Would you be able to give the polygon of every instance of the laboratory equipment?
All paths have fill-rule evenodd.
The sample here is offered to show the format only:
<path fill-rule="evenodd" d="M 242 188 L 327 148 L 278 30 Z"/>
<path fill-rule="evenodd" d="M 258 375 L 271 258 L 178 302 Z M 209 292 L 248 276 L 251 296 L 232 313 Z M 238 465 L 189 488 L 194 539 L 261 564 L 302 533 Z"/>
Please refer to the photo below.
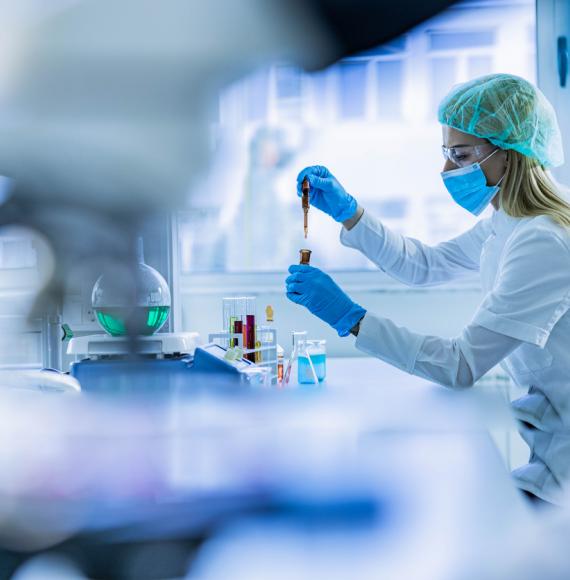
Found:
<path fill-rule="evenodd" d="M 314 384 L 319 383 L 313 363 L 306 350 L 306 345 L 307 331 L 292 331 L 292 351 L 285 370 L 282 385 L 288 385 L 290 381 L 291 375 L 294 371 L 294 367 L 299 365 L 299 358 L 301 355 L 304 359 L 303 363 L 307 363 Z"/>
<path fill-rule="evenodd" d="M 280 384 L 283 382 L 284 368 L 284 349 L 279 345 L 277 345 L 277 383 Z"/>
<path fill-rule="evenodd" d="M 308 234 L 308 214 L 310 206 L 310 195 L 309 197 L 310 189 L 310 184 L 308 179 L 305 175 L 302 182 L 302 207 L 304 215 L 304 237 L 307 238 Z"/>
<path fill-rule="evenodd" d="M 299 174 L 297 178 L 297 195 L 302 198 L 303 196 L 303 181 L 305 178 L 309 179 L 311 189 L 310 192 L 310 201 L 311 205 L 329 215 L 336 221 L 340 223 L 353 218 L 358 208 L 357 200 L 348 193 L 337 179 L 325 166 L 319 165 L 305 167 Z"/>
<path fill-rule="evenodd" d="M 298 380 L 299 384 L 314 384 L 323 382 L 326 377 L 326 340 L 304 340 L 298 356 Z M 315 382 L 315 374 L 317 380 Z"/>
<path fill-rule="evenodd" d="M 73 338 L 69 343 L 67 353 L 76 357 L 76 362 L 71 364 L 70 375 L 78 381 L 84 393 L 107 393 L 160 394 L 185 391 L 205 387 L 211 390 L 244 385 L 240 374 L 254 364 L 242 357 L 228 357 L 228 349 L 213 343 L 202 345 L 198 333 L 160 333 L 152 336 L 138 336 L 137 352 L 145 358 L 133 359 L 130 353 L 130 337 L 115 337 L 103 334 Z"/>
<path fill-rule="evenodd" d="M 268 323 L 273 322 L 274 311 L 270 304 L 265 309 L 266 315 L 266 324 L 258 326 L 256 330 L 256 335 L 257 339 L 255 345 L 255 363 L 270 367 L 273 379 L 276 379 L 278 374 L 277 369 L 277 364 L 278 360 L 277 354 L 276 329 Z"/>
<path fill-rule="evenodd" d="M 76 379 L 64 373 L 50 369 L 45 369 L 41 370 L 20 370 L 16 371 L 8 370 L 0 371 L 0 389 L 4 390 L 9 389 L 13 389 L 18 391 L 39 392 L 49 394 L 59 393 L 66 394 L 78 394 L 81 390 L 80 385 Z"/>
<path fill-rule="evenodd" d="M 117 278 L 114 272 L 103 274 L 97 280 L 93 288 L 91 301 L 93 310 L 100 325 L 110 336 L 139 335 L 151 335 L 158 331 L 165 323 L 169 316 L 171 303 L 170 292 L 167 283 L 159 272 L 144 262 L 142 239 L 139 237 L 137 245 L 137 263 L 132 274 L 131 285 L 133 290 L 132 295 L 124 292 L 124 281 Z"/>
<path fill-rule="evenodd" d="M 98 320 L 107 333 L 73 338 L 69 341 L 67 353 L 77 358 L 70 368 L 70 374 L 79 381 L 83 391 L 102 393 L 150 393 L 178 391 L 204 386 L 211 389 L 242 384 L 241 372 L 253 364 L 255 351 L 242 346 L 255 346 L 255 297 L 243 297 L 224 300 L 224 314 L 228 313 L 227 326 L 233 330 L 223 346 L 212 343 L 202 346 L 198 333 L 157 333 L 168 317 L 170 306 L 170 293 L 167 283 L 158 272 L 144 263 L 142 240 L 138 239 L 138 263 L 131 286 L 134 292 L 134 304 L 125 301 L 123 292 L 117 291 L 123 288 L 123 283 L 106 274 L 99 277 L 92 292 L 92 304 Z"/>
<path fill-rule="evenodd" d="M 309 265 L 310 263 L 311 250 L 307 249 L 301 249 L 300 252 L 300 264 L 305 265 Z"/>
<path fill-rule="evenodd" d="M 258 366 L 254 364 L 243 369 L 241 373 L 241 384 L 251 388 L 269 388 L 272 384 L 272 378 L 271 369 L 268 367 Z"/>
<path fill-rule="evenodd" d="M 266 367 L 270 369 L 271 383 L 276 384 L 278 379 L 277 358 L 277 333 L 275 328 L 267 324 L 256 326 L 256 297 L 225 297 L 222 301 L 223 331 L 209 334 L 208 341 L 230 349 L 240 349 L 245 358 L 261 367 Z M 274 314 L 273 309 L 269 304 L 265 309 L 268 322 L 272 321 Z"/>
<path fill-rule="evenodd" d="M 297 356 L 297 345 L 299 341 L 305 339 L 307 334 L 306 331 L 292 331 L 292 347 L 291 354 L 287 362 L 286 367 L 284 371 L 283 382 L 284 385 L 288 385 L 289 383 L 292 370 L 293 366 L 296 362 Z"/>
<path fill-rule="evenodd" d="M 256 346 L 256 298 L 251 297 L 231 297 L 223 298 L 222 302 L 224 331 L 231 334 L 230 346 L 236 346 L 240 344 L 239 338 L 241 334 L 242 340 L 241 345 L 245 349 L 253 352 L 247 352 L 246 358 L 256 363 L 254 350 Z"/>
<path fill-rule="evenodd" d="M 496 148 L 489 143 L 482 145 L 462 145 L 449 147 L 442 145 L 441 148 L 444 159 L 450 161 L 457 167 L 465 167 L 472 164 L 474 160 L 477 161 L 484 158 L 487 154 Z"/>

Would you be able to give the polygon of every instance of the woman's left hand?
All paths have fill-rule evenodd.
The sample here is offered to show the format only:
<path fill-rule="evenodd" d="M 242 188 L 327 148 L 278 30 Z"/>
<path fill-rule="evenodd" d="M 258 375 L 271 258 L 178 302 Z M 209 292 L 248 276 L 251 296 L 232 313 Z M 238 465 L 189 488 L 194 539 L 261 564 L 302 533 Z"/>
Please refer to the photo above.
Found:
<path fill-rule="evenodd" d="M 290 276 L 285 280 L 287 296 L 292 302 L 305 306 L 308 310 L 335 329 L 340 336 L 347 336 L 355 325 L 365 315 L 366 310 L 354 302 L 350 298 L 334 281 L 329 275 L 316 268 L 306 265 L 291 265 L 289 269 Z"/>

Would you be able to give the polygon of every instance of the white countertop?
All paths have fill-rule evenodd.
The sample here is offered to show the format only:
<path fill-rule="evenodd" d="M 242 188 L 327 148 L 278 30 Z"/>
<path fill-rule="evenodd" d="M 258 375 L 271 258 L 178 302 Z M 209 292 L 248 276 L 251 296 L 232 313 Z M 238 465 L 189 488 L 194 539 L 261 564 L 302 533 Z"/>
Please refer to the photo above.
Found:
<path fill-rule="evenodd" d="M 416 429 L 428 428 L 445 429 L 457 427 L 461 429 L 514 429 L 514 424 L 507 400 L 506 389 L 508 385 L 504 380 L 490 380 L 482 381 L 470 389 L 458 390 L 450 389 L 402 371 L 378 359 L 370 357 L 348 357 L 344 358 L 327 358 L 327 377 L 321 388 L 329 396 L 345 398 L 347 402 L 368 406 L 377 423 L 391 428 Z M 295 383 L 297 377 L 292 373 L 292 386 L 310 392 L 316 390 L 314 385 L 299 385 Z"/>

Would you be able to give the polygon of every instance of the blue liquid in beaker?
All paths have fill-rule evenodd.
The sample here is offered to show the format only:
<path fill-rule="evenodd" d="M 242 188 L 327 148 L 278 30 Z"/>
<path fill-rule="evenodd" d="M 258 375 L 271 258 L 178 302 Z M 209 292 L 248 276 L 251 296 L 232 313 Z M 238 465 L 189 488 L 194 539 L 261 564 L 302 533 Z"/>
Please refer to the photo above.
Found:
<path fill-rule="evenodd" d="M 308 358 L 304 356 L 300 356 L 298 359 L 298 380 L 299 384 L 315 384 L 314 378 Z M 312 354 L 310 357 L 319 383 L 325 379 L 326 375 L 326 354 Z"/>

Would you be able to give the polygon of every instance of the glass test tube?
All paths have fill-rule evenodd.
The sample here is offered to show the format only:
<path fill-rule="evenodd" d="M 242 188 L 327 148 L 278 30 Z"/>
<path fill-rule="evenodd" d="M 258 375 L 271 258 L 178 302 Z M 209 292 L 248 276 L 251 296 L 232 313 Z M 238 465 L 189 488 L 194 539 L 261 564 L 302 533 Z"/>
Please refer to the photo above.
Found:
<path fill-rule="evenodd" d="M 274 327 L 268 324 L 274 320 L 274 312 L 272 306 L 268 305 L 265 309 L 266 316 L 266 320 L 265 324 L 258 325 L 256 329 L 256 348 L 260 348 L 264 349 L 256 353 L 256 362 L 260 363 L 268 361 L 276 361 L 277 355 L 275 348 L 270 348 L 276 346 L 275 344 L 273 330 L 274 332 Z"/>
<path fill-rule="evenodd" d="M 226 297 L 222 299 L 222 327 L 224 332 L 230 334 L 234 332 L 235 310 L 235 298 L 231 297 Z M 226 345 L 228 347 L 234 346 L 234 342 L 231 338 Z"/>
<path fill-rule="evenodd" d="M 300 347 L 306 339 L 307 333 L 306 331 L 301 331 L 297 332 L 293 331 L 292 334 L 292 351 L 287 363 L 283 378 L 283 384 L 286 385 L 289 383 L 292 370 L 294 365 L 297 361 Z"/>
<path fill-rule="evenodd" d="M 242 340 L 242 346 L 245 348 L 255 348 L 255 297 L 227 297 L 223 299 L 223 323 L 224 331 L 234 335 L 240 335 Z M 240 342 L 237 336 L 233 336 L 231 340 L 230 346 L 237 346 Z"/>
<path fill-rule="evenodd" d="M 241 296 L 237 297 L 229 297 L 223 298 L 223 304 L 222 311 L 224 331 L 232 335 L 228 345 L 232 347 L 238 346 L 240 342 L 238 336 L 241 337 L 241 344 L 244 349 L 256 349 L 256 298 L 251 296 L 247 297 Z M 246 358 L 252 362 L 256 362 L 256 353 L 246 353 Z"/>
<path fill-rule="evenodd" d="M 283 348 L 279 345 L 277 345 L 277 381 L 278 385 L 282 384 L 284 376 L 284 352 Z"/>
<path fill-rule="evenodd" d="M 239 320 L 240 323 L 237 326 L 235 330 L 236 333 L 241 333 L 242 337 L 242 344 L 244 349 L 248 348 L 247 347 L 246 340 L 246 319 L 247 301 L 247 297 L 239 297 L 237 303 L 237 309 L 236 316 Z"/>
<path fill-rule="evenodd" d="M 255 297 L 247 297 L 245 300 L 245 313 L 246 323 L 244 331 L 245 344 L 247 349 L 255 349 L 256 341 L 256 301 Z M 251 362 L 256 362 L 256 353 L 248 353 L 247 357 Z"/>

